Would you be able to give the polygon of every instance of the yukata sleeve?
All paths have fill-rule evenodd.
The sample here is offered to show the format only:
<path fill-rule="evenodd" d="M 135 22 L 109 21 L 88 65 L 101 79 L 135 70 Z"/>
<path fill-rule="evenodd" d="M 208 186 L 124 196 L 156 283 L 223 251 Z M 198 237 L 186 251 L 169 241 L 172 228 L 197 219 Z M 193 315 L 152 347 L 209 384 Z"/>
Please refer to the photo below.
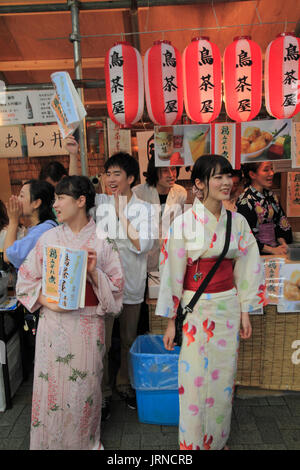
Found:
<path fill-rule="evenodd" d="M 264 287 L 263 268 L 259 252 L 256 241 L 246 220 L 241 218 L 240 229 L 234 236 L 238 236 L 238 255 L 235 261 L 234 270 L 234 279 L 239 299 L 241 312 L 248 312 L 250 313 L 261 308 L 261 307 L 264 302 Z"/>
<path fill-rule="evenodd" d="M 284 212 L 276 196 L 275 197 L 275 202 L 277 207 L 277 211 L 275 212 L 274 217 L 275 231 L 276 239 L 281 238 L 285 240 L 287 244 L 293 243 L 292 229 Z"/>
<path fill-rule="evenodd" d="M 103 241 L 103 245 L 101 249 L 101 254 L 102 258 L 101 263 L 101 267 L 97 265 L 98 287 L 97 289 L 92 282 L 93 289 L 99 301 L 97 309 L 97 314 L 102 315 L 108 314 L 116 316 L 120 313 L 122 307 L 124 284 L 124 276 L 118 249 L 114 241 L 108 238 Z"/>
<path fill-rule="evenodd" d="M 236 204 L 237 208 L 237 212 L 243 215 L 247 221 L 251 229 L 256 241 L 260 253 L 262 253 L 264 245 L 264 244 L 259 241 L 256 237 L 258 233 L 257 224 L 257 215 L 254 207 L 252 206 L 247 197 L 242 197 L 244 198 L 239 198 Z"/>
<path fill-rule="evenodd" d="M 168 237 L 164 240 L 161 251 L 160 260 L 160 286 L 155 315 L 171 318 L 175 318 L 182 295 L 183 291 L 183 285 L 187 262 L 187 253 L 183 236 L 180 236 L 180 233 L 176 233 L 176 226 L 179 222 L 180 217 L 178 217 L 169 229 Z"/>
<path fill-rule="evenodd" d="M 16 286 L 16 294 L 17 298 L 30 312 L 34 312 L 42 306 L 38 301 L 42 286 L 42 274 L 43 252 L 43 244 L 41 239 L 39 239 L 36 244 L 18 270 L 18 274 Z"/>
<path fill-rule="evenodd" d="M 42 235 L 34 228 L 30 233 L 23 238 L 14 242 L 11 246 L 7 248 L 7 257 L 12 265 L 18 269 L 21 265 L 29 253 L 34 247 L 38 238 L 38 235 Z"/>

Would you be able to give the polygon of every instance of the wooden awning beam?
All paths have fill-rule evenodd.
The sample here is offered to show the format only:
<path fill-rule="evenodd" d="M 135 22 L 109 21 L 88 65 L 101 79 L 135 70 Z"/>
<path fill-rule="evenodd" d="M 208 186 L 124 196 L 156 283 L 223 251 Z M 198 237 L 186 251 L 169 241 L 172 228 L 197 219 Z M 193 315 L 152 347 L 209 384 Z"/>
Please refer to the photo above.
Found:
<path fill-rule="evenodd" d="M 37 60 L 4 61 L 0 61 L 0 72 L 32 71 L 51 70 L 69 70 L 74 69 L 74 58 L 69 59 Z M 82 58 L 82 68 L 104 68 L 104 58 Z"/>
<path fill-rule="evenodd" d="M 13 60 L 9 61 L 0 61 L 0 72 L 36 71 L 49 70 L 70 70 L 74 69 L 74 61 L 71 57 L 67 59 L 31 60 L 21 60 L 17 61 Z M 86 69 L 104 68 L 105 59 L 104 57 L 96 58 L 82 58 L 82 67 Z M 263 52 L 262 56 L 263 60 L 265 55 Z"/>

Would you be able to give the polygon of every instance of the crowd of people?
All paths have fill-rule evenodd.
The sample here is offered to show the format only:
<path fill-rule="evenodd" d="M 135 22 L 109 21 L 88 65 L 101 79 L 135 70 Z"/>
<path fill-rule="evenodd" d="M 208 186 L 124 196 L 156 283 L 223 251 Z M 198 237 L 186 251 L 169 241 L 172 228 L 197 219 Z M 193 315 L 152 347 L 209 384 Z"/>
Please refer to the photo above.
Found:
<path fill-rule="evenodd" d="M 179 304 L 183 307 L 187 305 L 222 252 L 226 238 L 227 217 L 232 216 L 228 252 L 193 310 L 185 317 L 178 369 L 178 378 L 180 409 L 179 440 L 181 449 L 225 449 L 229 434 L 239 338 L 251 337 L 251 314 L 259 308 L 260 292 L 264 283 L 260 266 L 260 254 L 286 255 L 288 244 L 292 242 L 292 231 L 278 199 L 271 190 L 274 175 L 271 163 L 264 162 L 245 165 L 241 171 L 233 170 L 227 159 L 217 155 L 202 156 L 195 162 L 191 175 L 194 197 L 193 207 L 186 207 L 187 191 L 177 183 L 179 167 L 155 167 L 154 156 L 149 161 L 145 184 L 138 184 L 139 166 L 136 159 L 125 153 L 115 154 L 105 162 L 105 193 L 97 193 L 89 178 L 78 175 L 76 164 L 78 144 L 71 135 L 64 141 L 70 157 L 69 172 L 56 161 L 41 170 L 39 179 L 25 182 L 18 196 L 12 196 L 5 206 L 0 206 L 2 217 L 0 239 L 2 243 L 4 260 L 17 270 L 16 296 L 29 313 L 39 312 L 35 349 L 30 449 L 103 449 L 100 437 L 101 420 L 109 419 L 113 386 L 130 408 L 136 408 L 135 392 L 131 387 L 128 368 L 129 350 L 137 336 L 141 310 L 145 313 L 148 272 L 160 271 L 160 286 L 156 314 L 168 318 L 168 325 L 163 339 L 166 350 L 174 349 L 175 321 Z M 70 311 L 62 309 L 42 294 L 43 248 L 47 245 L 56 245 L 88 251 L 85 307 Z M 120 337 L 120 366 L 114 382 L 109 361 L 114 321 L 118 317 Z"/>

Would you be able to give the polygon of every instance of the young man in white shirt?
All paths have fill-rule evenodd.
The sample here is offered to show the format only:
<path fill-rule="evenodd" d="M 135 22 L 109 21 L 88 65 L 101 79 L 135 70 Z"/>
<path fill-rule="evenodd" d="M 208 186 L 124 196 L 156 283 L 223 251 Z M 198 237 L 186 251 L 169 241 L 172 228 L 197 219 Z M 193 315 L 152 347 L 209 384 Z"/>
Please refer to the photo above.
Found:
<path fill-rule="evenodd" d="M 122 398 L 126 399 L 128 406 L 135 408 L 135 394 L 131 387 L 128 372 L 128 358 L 129 350 L 136 337 L 141 305 L 143 301 L 147 274 L 147 254 L 153 245 L 157 230 L 155 220 L 155 211 L 152 205 L 139 199 L 133 192 L 132 188 L 139 176 L 139 166 L 137 161 L 130 155 L 121 152 L 109 158 L 105 164 L 106 185 L 111 195 L 97 193 L 95 202 L 96 206 L 96 220 L 97 226 L 104 230 L 109 238 L 115 241 L 119 251 L 125 275 L 125 283 L 122 312 L 119 317 L 120 327 L 121 362 L 116 381 L 116 388 Z M 113 320 L 106 318 L 106 357 L 104 361 L 104 376 L 102 390 L 107 402 L 113 393 L 109 384 L 108 363 L 107 357 L 111 344 L 111 337 L 113 325 Z M 107 418 L 108 409 L 106 406 L 103 411 L 103 419 Z"/>
<path fill-rule="evenodd" d="M 153 154 L 149 161 L 146 176 L 146 183 L 138 185 L 133 188 L 133 192 L 142 200 L 155 205 L 159 213 L 159 238 L 155 242 L 152 250 L 148 255 L 148 272 L 154 271 L 158 271 L 159 265 L 160 246 L 167 234 L 170 226 L 174 219 L 184 211 L 184 207 L 187 197 L 187 192 L 183 186 L 176 184 L 180 168 L 175 166 L 159 167 L 155 167 L 155 159 Z"/>

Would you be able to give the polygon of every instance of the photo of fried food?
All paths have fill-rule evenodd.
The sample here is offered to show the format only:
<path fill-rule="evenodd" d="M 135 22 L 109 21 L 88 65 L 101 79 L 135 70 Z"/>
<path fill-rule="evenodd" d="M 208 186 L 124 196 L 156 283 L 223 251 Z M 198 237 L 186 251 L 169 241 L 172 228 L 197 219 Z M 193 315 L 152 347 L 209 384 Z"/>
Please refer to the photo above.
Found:
<path fill-rule="evenodd" d="M 287 300 L 292 301 L 300 301 L 300 271 L 298 270 L 297 270 L 292 272 L 291 276 L 289 281 L 284 281 L 284 296 Z"/>
<path fill-rule="evenodd" d="M 297 270 L 293 272 L 291 276 L 290 281 L 298 286 L 299 290 L 300 288 L 300 271 L 298 270 Z"/>
<path fill-rule="evenodd" d="M 243 137 L 241 139 L 241 152 L 244 153 L 249 153 L 250 142 L 247 138 Z"/>
<path fill-rule="evenodd" d="M 257 152 L 264 149 L 271 141 L 273 137 L 271 133 L 263 131 L 263 132 L 257 127 L 253 127 L 249 126 L 251 127 L 247 127 L 241 140 L 241 149 L 242 153 L 247 154 L 251 154 L 255 153 L 254 157 L 258 157 Z"/>
<path fill-rule="evenodd" d="M 244 133 L 244 138 L 245 138 L 251 143 L 258 138 L 261 134 L 261 132 L 259 128 L 255 127 L 247 127 L 247 128 Z"/>

